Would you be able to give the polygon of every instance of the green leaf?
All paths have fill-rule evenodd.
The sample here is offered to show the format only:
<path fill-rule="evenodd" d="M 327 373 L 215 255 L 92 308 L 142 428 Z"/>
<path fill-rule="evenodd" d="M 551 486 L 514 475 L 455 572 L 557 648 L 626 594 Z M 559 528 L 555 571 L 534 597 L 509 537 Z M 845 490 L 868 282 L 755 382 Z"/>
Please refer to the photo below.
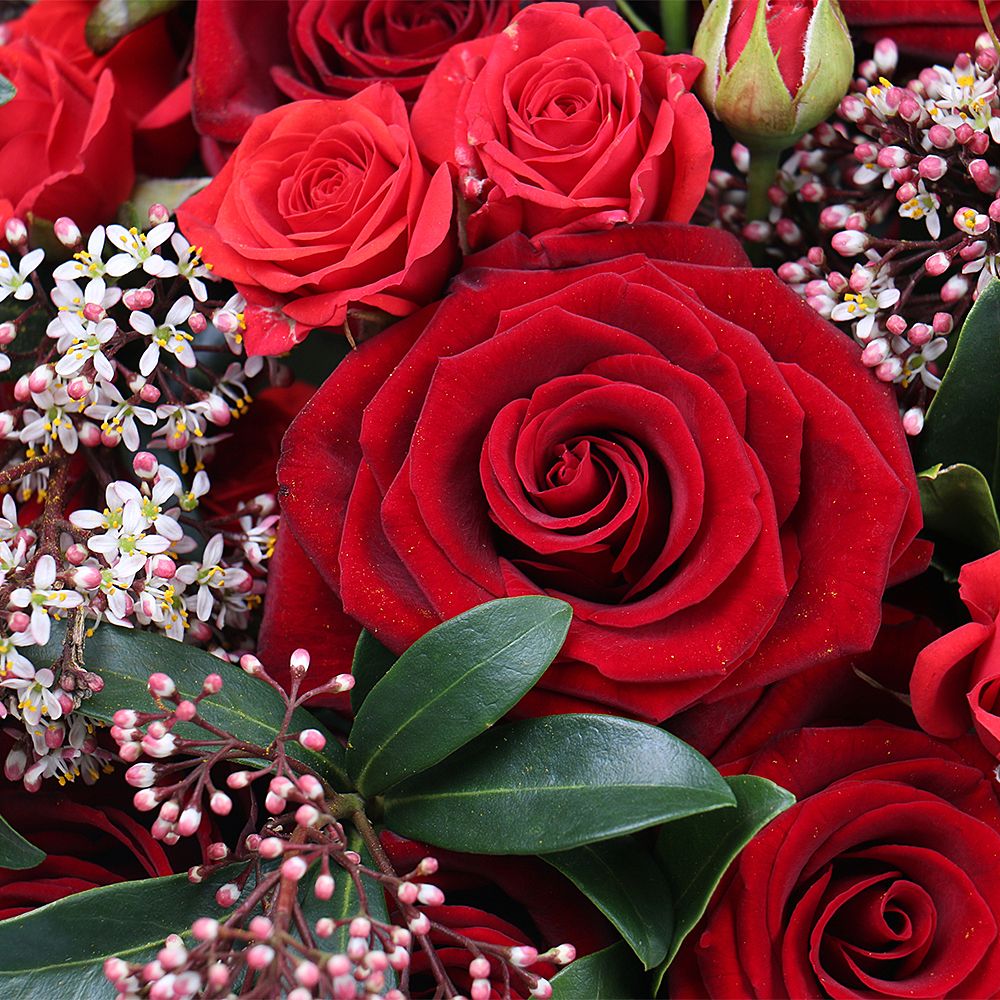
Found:
<path fill-rule="evenodd" d="M 105 959 L 114 955 L 134 963 L 151 959 L 169 934 L 187 932 L 193 920 L 202 915 L 215 916 L 222 912 L 215 902 L 214 893 L 236 869 L 228 867 L 215 878 L 197 885 L 190 883 L 186 874 L 120 883 L 74 894 L 29 912 L 0 922 L 0 992 L 4 997 L 61 998 L 97 998 L 111 995 L 102 968 Z"/>
<path fill-rule="evenodd" d="M 0 816 L 0 868 L 4 869 L 21 870 L 34 868 L 45 860 L 46 854 L 15 831 L 4 819 Z"/>
<path fill-rule="evenodd" d="M 567 603 L 541 595 L 493 600 L 441 624 L 417 640 L 372 688 L 371 696 L 360 707 L 349 737 L 346 759 L 348 770 L 362 794 L 372 796 L 442 761 L 505 715 L 537 681 L 561 648 L 573 613 Z"/>
<path fill-rule="evenodd" d="M 1000 550 L 1000 525 L 995 504 L 987 481 L 979 470 L 969 465 L 959 464 L 943 467 L 938 464 L 917 475 L 925 527 L 929 531 L 957 544 L 970 552 L 973 558 Z"/>
<path fill-rule="evenodd" d="M 86 42 L 97 55 L 106 54 L 120 40 L 133 31 L 178 5 L 181 0 L 99 0 L 89 17 L 85 29 Z"/>
<path fill-rule="evenodd" d="M 673 942 L 655 981 L 657 991 L 664 974 L 684 939 L 701 918 L 716 887 L 729 866 L 746 844 L 771 821 L 795 802 L 794 796 L 769 780 L 751 775 L 738 775 L 725 779 L 736 798 L 736 810 L 722 810 L 669 823 L 660 831 L 656 853 L 671 888 L 676 921 Z"/>
<path fill-rule="evenodd" d="M 345 871 L 336 872 L 336 884 L 334 894 L 328 903 L 323 904 L 323 913 L 337 921 L 346 921 L 361 913 L 360 896 L 355 883 Z M 362 875 L 361 881 L 366 897 L 369 915 L 378 922 L 389 923 L 389 916 L 382 884 Z M 350 935 L 348 922 L 338 926 L 327 948 L 338 953 L 346 952 Z M 376 867 L 359 834 L 352 830 L 348 837 L 350 849 L 360 854 L 364 865 L 370 868 Z"/>
<path fill-rule="evenodd" d="M 514 722 L 484 734 L 459 755 L 391 790 L 384 798 L 385 822 L 394 832 L 452 850 L 490 854 L 546 854 L 616 837 L 663 822 L 735 804 L 733 793 L 715 769 L 691 747 L 659 728 L 614 716 L 569 714 Z"/>
<path fill-rule="evenodd" d="M 355 679 L 355 684 L 350 693 L 351 708 L 355 715 L 374 686 L 388 671 L 397 659 L 397 655 L 387 648 L 367 630 L 362 630 L 355 649 L 351 671 Z"/>
<path fill-rule="evenodd" d="M 143 229 L 149 226 L 149 208 L 154 204 L 163 204 L 172 215 L 181 204 L 212 181 L 210 177 L 186 177 L 181 179 L 165 178 L 149 178 L 140 180 L 132 190 L 128 200 L 121 205 L 118 211 L 118 221 L 127 228 L 133 226 Z"/>
<path fill-rule="evenodd" d="M 647 849 L 634 837 L 628 836 L 541 857 L 568 878 L 607 916 L 648 970 L 657 965 L 665 958 L 672 941 L 674 920 L 670 888 L 665 876 Z"/>
<path fill-rule="evenodd" d="M 17 90 L 13 83 L 6 77 L 0 75 L 0 106 L 7 104 L 16 96 Z"/>
<path fill-rule="evenodd" d="M 261 680 L 250 677 L 239 668 L 195 647 L 153 633 L 101 623 L 86 643 L 84 657 L 86 668 L 102 676 L 104 690 L 84 702 L 81 710 L 88 716 L 109 723 L 117 710 L 124 708 L 144 710 L 153 704 L 147 685 L 149 675 L 160 670 L 173 678 L 181 697 L 194 698 L 201 690 L 205 676 L 215 672 L 223 678 L 223 690 L 201 702 L 199 712 L 207 721 L 247 741 L 268 748 L 278 733 L 285 709 L 277 693 Z M 288 747 L 289 754 L 313 767 L 340 789 L 347 789 L 349 782 L 342 766 L 342 747 L 309 712 L 299 708 L 292 717 L 292 731 L 314 727 L 328 736 L 327 746 L 320 754 L 290 742 Z M 37 666 L 48 666 L 60 655 L 64 629 L 59 627 L 46 647 L 25 647 L 24 654 Z M 189 725 L 175 730 L 180 735 L 204 732 Z"/>
<path fill-rule="evenodd" d="M 640 964 L 622 941 L 610 947 L 576 960 L 552 978 L 552 1000 L 633 1000 L 650 996 L 649 984 Z"/>
<path fill-rule="evenodd" d="M 997 465 L 1000 415 L 1000 281 L 992 280 L 979 297 L 967 316 L 941 384 L 928 410 L 924 429 L 916 440 L 917 468 L 928 468 L 937 464 L 948 466 L 966 464 L 978 469 L 986 479 L 995 497 L 1000 489 L 1000 470 Z"/>

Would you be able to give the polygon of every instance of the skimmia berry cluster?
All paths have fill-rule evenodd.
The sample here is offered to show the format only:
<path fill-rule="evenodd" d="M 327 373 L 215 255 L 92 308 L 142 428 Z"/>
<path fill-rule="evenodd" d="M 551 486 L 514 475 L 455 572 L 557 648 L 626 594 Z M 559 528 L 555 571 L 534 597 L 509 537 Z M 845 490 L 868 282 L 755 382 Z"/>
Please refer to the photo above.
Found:
<path fill-rule="evenodd" d="M 972 54 L 960 54 L 951 66 L 929 66 L 904 85 L 891 82 L 897 63 L 896 45 L 888 38 L 876 44 L 873 58 L 862 61 L 852 90 L 839 105 L 839 121 L 823 123 L 803 138 L 784 161 L 769 194 L 771 209 L 766 220 L 745 218 L 746 190 L 739 173 L 748 167 L 748 151 L 738 144 L 733 151 L 737 172 L 713 171 L 706 207 L 721 224 L 754 243 L 765 244 L 781 275 L 816 310 L 847 329 L 864 348 L 863 360 L 881 381 L 897 385 L 905 430 L 913 436 L 921 431 L 927 405 L 941 379 L 938 361 L 977 295 L 998 270 L 1000 246 L 1000 107 L 997 52 L 985 33 Z"/>
<path fill-rule="evenodd" d="M 427 856 L 409 872 L 397 872 L 381 845 L 358 795 L 336 793 L 321 776 L 295 755 L 295 745 L 319 753 L 327 740 L 316 728 L 294 730 L 295 711 L 312 698 L 347 691 L 355 684 L 352 675 L 340 675 L 305 694 L 298 693 L 309 666 L 309 653 L 298 649 L 291 657 L 290 688 L 287 694 L 252 654 L 241 657 L 243 670 L 273 687 L 286 707 L 282 724 L 269 748 L 255 745 L 208 722 L 199 711 L 202 701 L 222 691 L 219 675 L 206 676 L 201 692 L 193 699 L 181 698 L 171 677 L 155 672 L 147 683 L 158 709 L 118 711 L 112 731 L 122 760 L 131 764 L 125 778 L 137 789 L 133 804 L 142 811 L 160 810 L 151 832 L 168 844 L 204 829 L 203 815 L 229 816 L 234 801 L 216 782 L 223 771 L 228 791 L 249 796 L 248 819 L 233 850 L 224 842 L 210 843 L 204 863 L 189 869 L 189 880 L 198 883 L 226 872 L 215 899 L 226 915 L 194 919 L 188 945 L 178 936 L 169 937 L 155 960 L 138 965 L 113 957 L 105 963 L 105 973 L 123 999 L 186 1000 L 196 997 L 287 997 L 291 999 L 377 997 L 400 1000 L 409 995 L 410 961 L 415 948 L 426 953 L 438 996 L 460 996 L 435 948 L 467 949 L 471 1000 L 516 994 L 544 998 L 552 994 L 551 985 L 536 969 L 572 962 L 576 951 L 567 943 L 542 954 L 530 946 L 508 946 L 474 940 L 432 919 L 433 908 L 445 902 L 444 892 L 427 879 L 439 869 L 437 860 Z M 341 904 L 344 898 L 358 901 L 348 914 Z M 353 892 L 336 897 L 338 886 L 351 885 Z M 260 763 L 246 770 L 247 757 Z M 174 731 L 185 723 L 187 736 Z"/>
<path fill-rule="evenodd" d="M 6 241 L 18 250 L 0 256 L 0 369 L 11 371 L 12 387 L 0 416 L 0 713 L 14 742 L 4 765 L 7 777 L 36 789 L 43 778 L 95 780 L 110 755 L 99 749 L 84 700 L 102 686 L 100 677 L 80 667 L 80 643 L 99 623 L 148 628 L 228 655 L 245 651 L 250 613 L 259 603 L 277 522 L 275 497 L 265 494 L 222 516 L 208 516 L 200 506 L 211 485 L 203 460 L 250 403 L 249 381 L 282 372 L 242 353 L 242 299 L 211 299 L 212 269 L 177 231 L 161 205 L 152 206 L 148 230 L 97 227 L 85 240 L 71 219 L 58 219 L 53 232 L 66 251 L 53 268 L 42 248 L 30 248 L 28 228 L 17 218 L 6 224 Z M 31 647 L 45 646 L 66 616 L 73 616 L 63 654 L 40 670 L 32 662 Z"/>

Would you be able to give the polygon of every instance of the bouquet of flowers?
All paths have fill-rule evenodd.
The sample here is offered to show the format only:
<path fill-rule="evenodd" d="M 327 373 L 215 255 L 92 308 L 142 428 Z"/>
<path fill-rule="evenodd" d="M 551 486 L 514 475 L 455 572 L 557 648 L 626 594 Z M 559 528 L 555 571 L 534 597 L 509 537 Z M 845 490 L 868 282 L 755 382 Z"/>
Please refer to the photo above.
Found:
<path fill-rule="evenodd" d="M 1000 39 L 1000 1 L 644 0 L 573 3 L 475 0 L 40 0 L 0 9 L 0 984 L 6 996 L 183 1000 L 245 997 L 290 1000 L 993 997 L 1000 995 L 1000 639 Z"/>

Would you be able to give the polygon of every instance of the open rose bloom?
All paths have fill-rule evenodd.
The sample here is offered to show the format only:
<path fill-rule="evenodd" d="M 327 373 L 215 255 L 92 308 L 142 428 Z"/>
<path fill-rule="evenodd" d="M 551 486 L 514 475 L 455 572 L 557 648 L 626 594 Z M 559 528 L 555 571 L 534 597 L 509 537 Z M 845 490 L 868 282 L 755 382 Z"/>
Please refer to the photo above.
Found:
<path fill-rule="evenodd" d="M 0 779 L 0 976 L 9 996 L 182 1000 L 613 1000 L 666 997 L 705 1000 L 988 1000 L 1000 984 L 1000 0 L 724 0 L 618 3 L 601 0 L 41 0 L 0 10 Z"/>

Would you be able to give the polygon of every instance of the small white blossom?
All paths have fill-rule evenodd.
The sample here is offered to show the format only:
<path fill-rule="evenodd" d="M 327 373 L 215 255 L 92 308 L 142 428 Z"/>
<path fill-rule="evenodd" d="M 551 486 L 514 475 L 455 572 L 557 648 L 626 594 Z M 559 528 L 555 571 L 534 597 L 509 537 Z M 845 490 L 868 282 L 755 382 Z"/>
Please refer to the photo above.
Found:
<path fill-rule="evenodd" d="M 119 225 L 110 225 L 107 230 L 108 241 L 122 251 L 109 258 L 106 267 L 107 273 L 119 277 L 140 268 L 148 274 L 157 277 L 171 277 L 178 273 L 177 265 L 164 259 L 157 251 L 173 232 L 175 227 L 171 221 L 153 227 L 148 233 L 142 233 L 136 228 L 126 229 Z"/>
<path fill-rule="evenodd" d="M 204 302 L 208 296 L 208 291 L 202 279 L 207 278 L 216 280 L 212 274 L 212 266 L 203 262 L 202 258 L 203 248 L 191 245 L 181 233 L 175 232 L 171 237 L 171 244 L 178 257 L 178 273 L 187 280 L 193 295 L 200 302 Z"/>
<path fill-rule="evenodd" d="M 98 226 L 92 231 L 88 240 L 87 250 L 78 252 L 73 255 L 73 260 L 60 264 L 54 269 L 53 276 L 58 281 L 72 281 L 85 277 L 95 278 L 104 276 L 106 269 L 105 264 L 102 258 L 106 234 L 103 226 Z"/>
<path fill-rule="evenodd" d="M 41 556 L 36 563 L 33 578 L 33 588 L 18 588 L 11 594 L 10 603 L 17 608 L 31 608 L 31 621 L 30 628 L 32 636 L 39 645 L 47 644 L 50 634 L 49 610 L 54 609 L 62 611 L 77 607 L 83 603 L 83 596 L 73 591 L 54 588 L 56 576 L 56 563 L 52 556 L 46 554 Z"/>
<path fill-rule="evenodd" d="M 16 300 L 25 301 L 32 297 L 34 289 L 29 279 L 31 274 L 43 260 L 45 255 L 43 249 L 36 249 L 22 257 L 16 269 L 12 266 L 10 259 L 6 253 L 0 252 L 0 303 L 12 295 Z"/>
<path fill-rule="evenodd" d="M 164 350 L 173 355 L 187 368 L 195 367 L 196 359 L 191 345 L 193 335 L 177 329 L 177 325 L 187 321 L 193 310 L 193 299 L 189 296 L 183 296 L 172 304 L 162 324 L 158 324 L 145 312 L 135 311 L 130 314 L 129 320 L 132 327 L 138 332 L 151 338 L 151 342 L 144 352 L 140 360 L 139 368 L 142 376 L 148 376 L 159 362 L 160 351 Z"/>

